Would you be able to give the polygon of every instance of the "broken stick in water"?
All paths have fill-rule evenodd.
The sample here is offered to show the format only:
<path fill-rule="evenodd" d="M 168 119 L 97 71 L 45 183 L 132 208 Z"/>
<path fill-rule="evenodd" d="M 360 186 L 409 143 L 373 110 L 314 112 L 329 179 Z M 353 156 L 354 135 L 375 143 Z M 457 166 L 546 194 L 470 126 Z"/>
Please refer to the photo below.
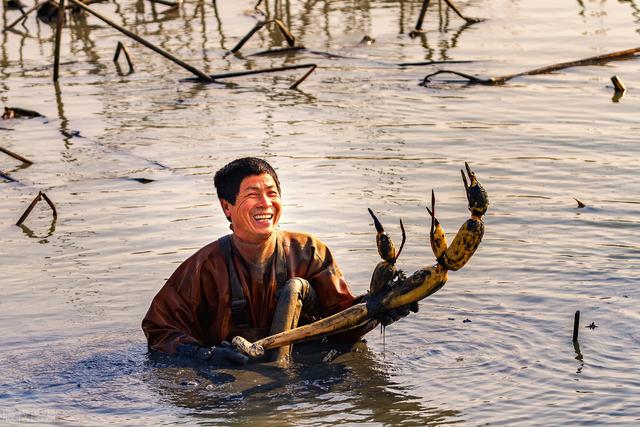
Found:
<path fill-rule="evenodd" d="M 522 76 L 542 74 L 546 74 L 568 68 L 580 66 L 599 65 L 616 60 L 622 60 L 632 58 L 636 56 L 640 53 L 640 47 L 639 47 L 586 58 L 574 61 L 559 63 L 547 66 L 524 72 L 498 77 L 493 77 L 486 79 L 480 78 L 464 73 L 451 70 L 440 70 L 425 76 L 420 85 L 425 87 L 431 82 L 431 78 L 440 74 L 453 74 L 467 79 L 469 84 L 493 85 L 501 85 L 514 78 Z"/>
<path fill-rule="evenodd" d="M 13 182 L 18 182 L 17 180 L 0 170 L 0 178 L 2 178 L 8 181 Z"/>
<path fill-rule="evenodd" d="M 57 219 L 57 212 L 55 207 L 53 203 L 46 194 L 40 191 L 27 208 L 18 221 L 15 225 L 20 226 L 24 222 L 35 206 L 42 198 L 49 205 L 53 212 L 53 220 Z"/>
<path fill-rule="evenodd" d="M 22 156 L 11 151 L 3 147 L 0 147 L 0 151 L 24 163 L 29 165 L 33 164 L 33 162 L 27 159 Z"/>
<path fill-rule="evenodd" d="M 57 12 L 56 31 L 55 36 L 54 61 L 53 78 L 53 82 L 58 81 L 59 75 L 60 53 L 60 48 L 62 32 L 62 28 L 65 20 L 65 0 L 60 0 Z"/>
<path fill-rule="evenodd" d="M 312 66 L 305 74 L 292 85 L 288 88 L 291 89 L 297 89 L 300 84 L 307 79 L 308 76 L 317 68 L 316 64 L 311 64 Z"/>
<path fill-rule="evenodd" d="M 303 46 L 295 46 L 291 47 L 288 47 L 272 49 L 267 50 L 246 55 L 246 56 L 250 57 L 255 56 L 265 56 L 285 54 L 294 53 L 304 50 L 308 50 Z"/>
<path fill-rule="evenodd" d="M 482 18 L 476 18 L 468 17 L 464 16 L 450 0 L 445 0 L 445 2 L 460 18 L 464 20 L 468 23 L 476 23 L 484 21 L 484 19 Z"/>
<path fill-rule="evenodd" d="M 258 21 L 254 27 L 230 50 L 222 56 L 225 57 L 233 53 L 233 54 L 237 53 L 252 36 L 262 28 L 266 25 L 272 22 L 276 24 L 283 36 L 286 40 L 289 47 L 295 47 L 295 38 L 291 32 L 285 24 L 281 21 L 277 19 L 273 19 L 275 20 Z"/>
<path fill-rule="evenodd" d="M 576 311 L 574 316 L 573 335 L 573 342 L 577 342 L 578 338 L 579 327 L 580 319 L 580 311 Z"/>
<path fill-rule="evenodd" d="M 410 37 L 415 37 L 419 34 L 424 32 L 422 27 L 424 20 L 425 15 L 430 2 L 430 0 L 423 0 L 419 16 L 414 29 L 409 34 Z M 468 24 L 477 23 L 482 21 L 485 19 L 467 17 L 463 15 L 451 1 L 445 0 L 446 4 L 461 18 Z"/>
<path fill-rule="evenodd" d="M 175 7 L 182 3 L 182 1 L 176 2 L 168 0 L 148 0 L 153 3 L 157 3 L 171 7 Z"/>
<path fill-rule="evenodd" d="M 209 76 L 212 83 L 223 83 L 217 80 L 222 79 L 240 77 L 251 75 L 278 72 L 306 68 L 310 68 L 310 70 L 306 73 L 292 85 L 288 88 L 295 89 L 311 74 L 311 72 L 317 68 L 317 64 L 310 63 L 308 64 L 302 64 L 264 69 L 245 71 L 233 72 L 218 74 L 213 74 Z M 193 78 L 183 79 L 189 81 L 199 80 Z"/>
<path fill-rule="evenodd" d="M 121 52 L 123 52 L 129 67 L 129 74 L 133 73 L 134 72 L 134 68 L 128 52 L 126 48 L 122 42 L 118 41 L 115 53 L 113 60 L 116 64 L 117 63 Z"/>
<path fill-rule="evenodd" d="M 611 80 L 614 86 L 616 92 L 617 91 L 622 92 L 626 91 L 626 88 L 617 75 L 615 75 L 611 77 Z"/>
<path fill-rule="evenodd" d="M 25 118 L 43 117 L 41 116 L 43 115 L 35 111 L 16 107 L 4 107 L 4 112 L 1 119 Z"/>

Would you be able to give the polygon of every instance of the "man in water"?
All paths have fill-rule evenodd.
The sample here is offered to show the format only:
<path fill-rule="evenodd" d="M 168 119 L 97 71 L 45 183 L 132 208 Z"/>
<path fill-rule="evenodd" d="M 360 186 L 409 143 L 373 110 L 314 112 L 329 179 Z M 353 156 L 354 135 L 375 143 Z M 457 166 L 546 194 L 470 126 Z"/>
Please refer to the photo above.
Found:
<path fill-rule="evenodd" d="M 150 350 L 201 360 L 213 365 L 244 364 L 248 359 L 230 348 L 227 341 L 238 335 L 252 341 L 296 327 L 300 320 L 306 322 L 331 315 L 351 306 L 357 301 L 327 247 L 315 237 L 302 233 L 280 230 L 277 225 L 282 211 L 280 182 L 274 169 L 265 160 L 248 157 L 235 160 L 222 168 L 215 174 L 214 182 L 222 210 L 231 224 L 232 234 L 223 237 L 199 250 L 179 266 L 153 300 L 142 324 Z M 372 321 L 359 328 L 339 337 L 343 340 L 354 342 L 378 324 Z M 277 350 L 269 357 L 285 365 L 290 359 L 291 345 Z M 409 311 L 393 310 L 382 323 L 390 323 Z"/>

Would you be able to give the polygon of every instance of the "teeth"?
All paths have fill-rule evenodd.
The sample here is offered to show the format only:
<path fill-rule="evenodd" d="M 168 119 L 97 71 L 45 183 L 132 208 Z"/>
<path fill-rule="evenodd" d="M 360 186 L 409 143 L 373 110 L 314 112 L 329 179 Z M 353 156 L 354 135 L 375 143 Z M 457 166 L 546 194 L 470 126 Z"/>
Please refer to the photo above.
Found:
<path fill-rule="evenodd" d="M 274 216 L 271 214 L 261 214 L 259 215 L 254 215 L 254 219 L 257 220 L 269 220 Z"/>

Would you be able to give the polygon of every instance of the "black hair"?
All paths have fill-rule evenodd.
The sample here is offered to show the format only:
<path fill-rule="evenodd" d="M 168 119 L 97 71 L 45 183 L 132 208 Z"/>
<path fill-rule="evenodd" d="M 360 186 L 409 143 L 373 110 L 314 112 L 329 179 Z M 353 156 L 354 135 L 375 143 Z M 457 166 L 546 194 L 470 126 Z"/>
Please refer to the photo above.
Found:
<path fill-rule="evenodd" d="M 281 193 L 280 183 L 277 174 L 271 165 L 264 160 L 253 157 L 245 157 L 234 160 L 217 171 L 214 178 L 214 184 L 216 188 L 218 197 L 234 205 L 243 179 L 250 176 L 269 174 L 273 179 L 277 187 L 278 193 Z"/>

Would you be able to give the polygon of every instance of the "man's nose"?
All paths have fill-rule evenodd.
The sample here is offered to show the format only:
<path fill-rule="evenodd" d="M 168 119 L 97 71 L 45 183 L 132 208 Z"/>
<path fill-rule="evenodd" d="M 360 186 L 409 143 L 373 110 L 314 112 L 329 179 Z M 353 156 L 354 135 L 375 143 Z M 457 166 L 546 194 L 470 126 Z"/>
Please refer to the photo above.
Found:
<path fill-rule="evenodd" d="M 259 206 L 264 207 L 268 207 L 272 205 L 271 200 L 266 193 L 261 193 L 259 197 L 258 202 Z"/>

